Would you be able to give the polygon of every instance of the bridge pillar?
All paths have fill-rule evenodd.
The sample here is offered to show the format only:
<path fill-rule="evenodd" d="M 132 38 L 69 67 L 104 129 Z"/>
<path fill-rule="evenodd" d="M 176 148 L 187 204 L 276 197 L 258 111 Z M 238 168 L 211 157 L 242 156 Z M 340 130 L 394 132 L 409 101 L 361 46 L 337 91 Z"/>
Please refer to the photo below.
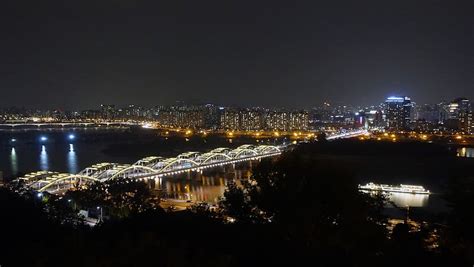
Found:
<path fill-rule="evenodd" d="M 155 179 L 147 179 L 146 182 L 148 186 L 151 190 L 154 190 L 156 186 L 156 182 Z"/>

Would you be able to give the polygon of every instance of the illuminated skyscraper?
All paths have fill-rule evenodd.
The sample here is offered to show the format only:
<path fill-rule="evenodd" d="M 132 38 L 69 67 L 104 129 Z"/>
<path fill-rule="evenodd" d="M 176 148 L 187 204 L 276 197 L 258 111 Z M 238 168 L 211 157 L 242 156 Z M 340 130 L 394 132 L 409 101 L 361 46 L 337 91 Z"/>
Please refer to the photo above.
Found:
<path fill-rule="evenodd" d="M 465 98 L 457 98 L 451 102 L 448 106 L 448 117 L 446 121 L 445 120 L 445 125 L 450 129 L 464 132 L 465 133 L 471 133 L 472 129 L 472 114 L 471 105 L 469 100 Z"/>
<path fill-rule="evenodd" d="M 239 110 L 230 108 L 223 108 L 221 113 L 220 120 L 221 129 L 228 130 L 238 130 L 240 127 L 240 115 Z"/>
<path fill-rule="evenodd" d="M 243 130 L 248 131 L 255 130 L 259 130 L 263 129 L 263 115 L 261 111 L 257 109 L 244 109 L 240 111 L 240 129 Z"/>
<path fill-rule="evenodd" d="M 411 101 L 409 97 L 388 97 L 385 102 L 385 110 L 387 126 L 387 129 L 394 131 L 407 130 L 409 127 L 412 109 L 412 105 Z"/>

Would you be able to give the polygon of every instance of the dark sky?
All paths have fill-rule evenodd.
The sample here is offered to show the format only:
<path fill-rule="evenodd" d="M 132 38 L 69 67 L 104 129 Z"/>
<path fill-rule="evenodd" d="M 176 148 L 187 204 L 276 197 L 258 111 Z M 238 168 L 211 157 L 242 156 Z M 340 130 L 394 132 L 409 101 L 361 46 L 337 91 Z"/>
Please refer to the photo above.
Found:
<path fill-rule="evenodd" d="M 474 4 L 473 0 L 415 1 L 289 1 L 171 0 L 161 1 L 115 0 L 39 1 L 5 0 L 0 7 L 0 106 L 48 107 L 69 109 L 95 107 L 101 103 L 153 105 L 168 104 L 181 100 L 192 103 L 210 102 L 227 105 L 255 105 L 305 108 L 319 104 L 324 100 L 355 105 L 377 104 L 390 94 L 410 95 L 418 103 L 435 103 L 440 100 L 463 96 L 474 99 Z"/>

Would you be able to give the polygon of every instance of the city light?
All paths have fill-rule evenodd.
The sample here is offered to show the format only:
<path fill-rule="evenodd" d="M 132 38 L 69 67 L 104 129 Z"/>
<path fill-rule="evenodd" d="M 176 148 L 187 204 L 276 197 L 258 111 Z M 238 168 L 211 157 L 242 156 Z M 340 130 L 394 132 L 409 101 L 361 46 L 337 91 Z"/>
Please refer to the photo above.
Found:
<path fill-rule="evenodd" d="M 11 140 L 12 144 L 13 143 L 17 141 L 17 139 L 13 138 Z"/>
<path fill-rule="evenodd" d="M 70 134 L 68 137 L 69 140 L 73 140 L 77 137 L 73 134 Z"/>
<path fill-rule="evenodd" d="M 390 100 L 404 100 L 404 98 L 402 97 L 391 96 L 386 99 Z"/>
<path fill-rule="evenodd" d="M 43 193 L 39 192 L 38 194 L 37 192 L 37 197 L 40 198 L 44 197 L 43 196 Z"/>
<path fill-rule="evenodd" d="M 48 140 L 49 139 L 45 136 L 41 136 L 40 139 L 40 141 L 44 142 Z"/>

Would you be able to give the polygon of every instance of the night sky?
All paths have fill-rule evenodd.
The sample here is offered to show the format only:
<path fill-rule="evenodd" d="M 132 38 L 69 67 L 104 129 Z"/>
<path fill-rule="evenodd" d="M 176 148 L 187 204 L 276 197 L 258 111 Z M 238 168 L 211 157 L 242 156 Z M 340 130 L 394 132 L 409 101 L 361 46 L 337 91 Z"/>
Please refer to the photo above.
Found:
<path fill-rule="evenodd" d="M 0 11 L 0 107 L 17 106 L 71 109 L 93 108 L 102 103 L 122 105 L 130 103 L 149 106 L 174 103 L 177 99 L 190 103 L 213 103 L 227 105 L 308 108 L 327 100 L 331 102 L 358 105 L 377 104 L 391 94 L 409 95 L 417 103 L 436 103 L 440 100 L 464 96 L 474 100 L 474 1 L 323 1 L 242 1 L 160 0 L 148 1 L 121 0 L 33 1 L 10 0 L 1 2 Z"/>

